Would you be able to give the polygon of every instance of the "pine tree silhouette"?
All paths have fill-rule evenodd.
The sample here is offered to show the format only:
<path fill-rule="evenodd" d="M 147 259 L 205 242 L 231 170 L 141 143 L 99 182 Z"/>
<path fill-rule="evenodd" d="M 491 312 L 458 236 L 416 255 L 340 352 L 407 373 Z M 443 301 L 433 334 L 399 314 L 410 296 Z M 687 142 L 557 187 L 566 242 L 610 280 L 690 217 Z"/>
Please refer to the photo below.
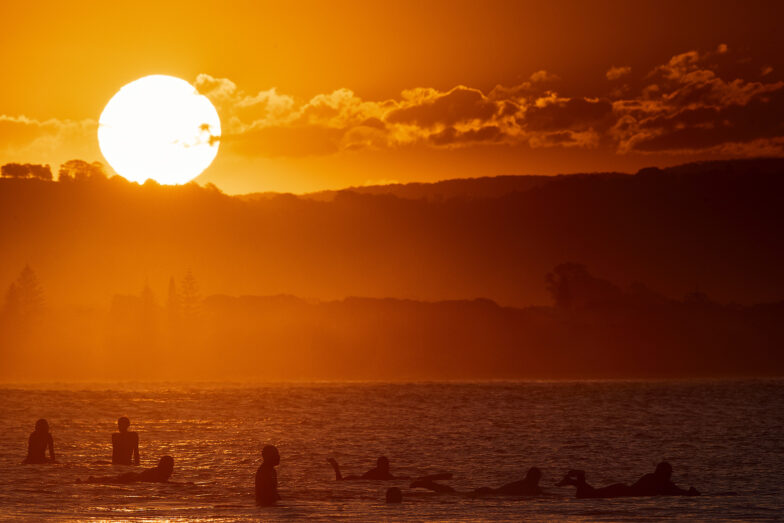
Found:
<path fill-rule="evenodd" d="M 201 303 L 201 299 L 197 281 L 189 268 L 181 283 L 180 302 L 182 318 L 187 321 L 194 320 L 199 316 Z"/>
<path fill-rule="evenodd" d="M 17 315 L 23 319 L 28 319 L 38 315 L 44 310 L 44 293 L 36 275 L 29 265 L 25 265 L 15 282 L 10 286 L 6 296 L 6 308 L 9 313 Z"/>

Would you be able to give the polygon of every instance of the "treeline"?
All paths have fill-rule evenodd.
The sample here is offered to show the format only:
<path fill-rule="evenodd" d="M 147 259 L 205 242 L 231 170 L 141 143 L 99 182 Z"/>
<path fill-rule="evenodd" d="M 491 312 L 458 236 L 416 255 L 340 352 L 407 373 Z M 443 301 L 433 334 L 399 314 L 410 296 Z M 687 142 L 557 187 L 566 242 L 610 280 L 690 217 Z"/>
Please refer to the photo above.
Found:
<path fill-rule="evenodd" d="M 103 163 L 97 162 L 90 163 L 79 159 L 74 159 L 66 162 L 61 165 L 58 171 L 57 182 L 78 181 L 86 181 L 96 179 L 108 179 Z M 14 179 L 34 179 L 48 181 L 52 181 L 53 177 L 50 165 L 34 164 L 7 163 L 0 167 L 0 177 Z"/>
<path fill-rule="evenodd" d="M 157 297 L 147 284 L 136 294 L 114 295 L 108 308 L 35 309 L 41 314 L 24 324 L 9 321 L 7 305 L 0 319 L 1 380 L 114 380 L 118 379 L 205 380 L 258 379 L 273 380 L 391 380 L 685 377 L 779 375 L 784 374 L 784 302 L 749 306 L 716 303 L 699 290 L 678 299 L 668 298 L 638 283 L 625 288 L 593 275 L 582 264 L 559 264 L 544 278 L 554 306 L 521 308 L 503 307 L 488 299 L 427 302 L 398 299 L 349 298 L 333 301 L 316 301 L 287 296 L 242 296 L 212 295 L 202 299 L 197 281 L 189 271 L 179 280 L 171 279 L 165 297 Z M 30 295 L 41 297 L 40 284 L 25 272 L 11 287 L 37 289 Z"/>

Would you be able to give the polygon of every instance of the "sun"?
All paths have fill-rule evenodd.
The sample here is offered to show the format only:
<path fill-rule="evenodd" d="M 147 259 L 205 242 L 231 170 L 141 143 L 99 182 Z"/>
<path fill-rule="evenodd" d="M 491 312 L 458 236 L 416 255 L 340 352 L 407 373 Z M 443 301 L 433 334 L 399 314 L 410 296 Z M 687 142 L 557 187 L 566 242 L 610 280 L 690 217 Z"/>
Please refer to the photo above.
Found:
<path fill-rule="evenodd" d="M 206 169 L 214 159 L 218 151 L 221 132 L 219 115 L 211 102 L 186 81 L 172 76 L 162 75 L 152 75 L 143 77 L 124 86 L 111 98 L 100 116 L 98 130 L 98 140 L 101 151 L 106 160 L 117 173 L 131 181 L 142 183 L 149 178 L 163 184 L 182 184 L 190 181 Z"/>

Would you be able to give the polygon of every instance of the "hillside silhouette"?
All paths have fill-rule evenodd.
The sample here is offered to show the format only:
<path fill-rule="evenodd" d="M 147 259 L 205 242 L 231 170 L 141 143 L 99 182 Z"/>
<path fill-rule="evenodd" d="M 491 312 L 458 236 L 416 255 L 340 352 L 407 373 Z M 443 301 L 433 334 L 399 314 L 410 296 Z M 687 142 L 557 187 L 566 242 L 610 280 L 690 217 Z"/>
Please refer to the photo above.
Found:
<path fill-rule="evenodd" d="M 109 179 L 93 172 L 55 182 L 39 179 L 0 178 L 0 253 L 0 282 L 11 283 L 25 263 L 35 267 L 53 303 L 93 305 L 106 303 L 112 292 L 135 293 L 143 281 L 164 282 L 187 266 L 202 278 L 204 294 L 294 295 L 334 301 L 346 296 L 391 297 L 430 301 L 485 297 L 507 306 L 544 305 L 550 301 L 542 276 L 561 262 L 577 261 L 623 286 L 640 280 L 668 296 L 682 296 L 699 288 L 721 303 L 770 303 L 784 297 L 784 273 L 780 268 L 784 247 L 780 239 L 784 216 L 781 197 L 784 186 L 784 159 L 760 159 L 692 164 L 664 169 L 645 169 L 634 175 L 598 174 L 468 180 L 426 186 L 427 198 L 396 197 L 405 187 L 390 186 L 390 194 L 364 194 L 354 190 L 338 191 L 325 202 L 306 196 L 282 195 L 251 198 L 223 195 L 215 186 L 163 186 L 150 182 L 140 186 L 116 177 Z M 164 294 L 165 282 L 152 289 Z"/>
<path fill-rule="evenodd" d="M 629 175 L 622 173 L 590 173 L 592 174 L 544 175 L 504 175 L 489 177 L 453 179 L 429 183 L 412 182 L 403 184 L 399 183 L 350 187 L 342 190 L 333 190 L 310 193 L 302 196 L 311 199 L 326 201 L 332 201 L 340 192 L 352 192 L 361 194 L 382 195 L 390 195 L 406 199 L 417 199 L 442 200 L 454 198 L 467 199 L 478 199 L 499 197 L 510 193 L 524 192 L 568 176 L 573 178 L 611 179 Z"/>

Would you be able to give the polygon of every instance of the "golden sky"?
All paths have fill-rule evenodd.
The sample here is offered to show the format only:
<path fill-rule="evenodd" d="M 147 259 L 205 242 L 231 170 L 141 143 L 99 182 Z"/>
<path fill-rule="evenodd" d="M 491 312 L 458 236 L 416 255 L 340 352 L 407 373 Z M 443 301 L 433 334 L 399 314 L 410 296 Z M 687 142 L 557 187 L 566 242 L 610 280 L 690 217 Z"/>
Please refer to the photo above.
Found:
<path fill-rule="evenodd" d="M 668 165 L 696 159 L 783 154 L 784 70 L 780 24 L 784 10 L 779 2 L 311 2 L 3 2 L 0 6 L 0 58 L 4 75 L 0 87 L 0 162 L 60 163 L 71 158 L 103 161 L 96 140 L 96 122 L 104 106 L 120 87 L 147 74 L 169 74 L 190 81 L 213 101 L 221 115 L 223 134 L 217 159 L 196 181 L 213 183 L 227 192 L 285 191 L 302 192 L 356 185 L 521 173 L 549 173 L 606 170 L 632 171 L 645 165 Z"/>

